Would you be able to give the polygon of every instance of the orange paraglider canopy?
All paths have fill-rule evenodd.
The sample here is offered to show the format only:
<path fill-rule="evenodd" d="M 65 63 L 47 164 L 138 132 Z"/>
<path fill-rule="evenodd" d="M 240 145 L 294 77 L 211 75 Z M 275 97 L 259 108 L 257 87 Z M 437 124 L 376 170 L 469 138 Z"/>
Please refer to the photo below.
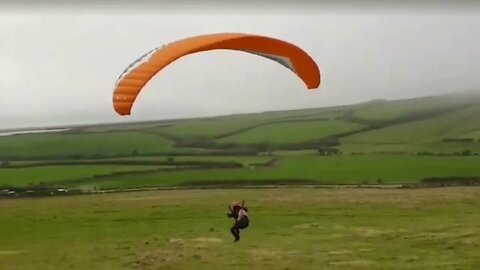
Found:
<path fill-rule="evenodd" d="M 320 72 L 318 67 L 314 60 L 304 51 L 300 48 L 290 43 L 281 40 L 263 36 L 249 34 L 235 33 L 219 33 L 191 37 L 174 42 L 155 49 L 144 55 L 128 66 L 126 70 L 121 74 L 116 83 L 113 95 L 113 106 L 116 112 L 121 115 L 130 115 L 133 104 L 141 90 L 153 76 L 174 61 L 184 56 L 195 53 L 220 49 L 241 51 L 261 56 L 277 62 L 294 72 L 305 84 L 308 89 L 314 89 L 319 87 L 320 83 Z"/>

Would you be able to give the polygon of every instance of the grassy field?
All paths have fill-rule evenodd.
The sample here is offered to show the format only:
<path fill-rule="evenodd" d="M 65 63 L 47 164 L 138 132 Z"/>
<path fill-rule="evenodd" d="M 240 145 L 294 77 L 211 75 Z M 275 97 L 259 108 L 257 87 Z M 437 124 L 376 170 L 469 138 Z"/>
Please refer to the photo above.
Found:
<path fill-rule="evenodd" d="M 465 104 L 470 104 L 471 100 L 468 98 L 461 96 L 451 96 L 447 98 L 442 96 L 440 97 L 429 97 L 409 99 L 397 101 L 378 101 L 369 103 L 364 106 L 361 106 L 355 110 L 353 116 L 365 120 L 377 122 L 380 121 L 386 121 L 401 118 L 410 115 L 421 115 L 426 113 L 439 112 L 447 109 L 456 108 Z"/>
<path fill-rule="evenodd" d="M 426 177 L 480 176 L 480 157 L 430 157 L 399 155 L 375 155 L 322 157 L 315 155 L 300 155 L 294 156 L 281 157 L 273 167 L 203 170 L 190 170 L 161 172 L 105 178 L 99 183 L 94 179 L 76 183 L 83 188 L 94 185 L 107 189 L 161 186 L 188 184 L 197 185 L 211 183 L 220 184 L 227 181 L 234 181 L 240 183 L 247 181 L 251 184 L 257 183 L 261 184 L 267 181 L 305 180 L 316 181 L 322 184 L 388 184 L 415 183 Z"/>
<path fill-rule="evenodd" d="M 328 119 L 342 114 L 341 112 L 324 110 L 308 110 L 262 113 L 250 115 L 225 116 L 208 119 L 202 119 L 177 122 L 173 122 L 168 126 L 146 129 L 151 131 L 163 133 L 179 138 L 200 138 L 213 139 L 217 137 L 222 137 L 229 134 L 238 132 L 242 134 L 249 132 L 250 128 L 259 126 L 259 128 L 266 127 L 281 125 L 282 124 L 277 122 L 297 120 L 302 121 L 311 121 L 316 125 L 314 120 L 319 117 Z M 354 126 L 359 124 L 345 123 L 338 123 L 334 122 L 332 124 L 333 132 L 339 124 L 347 125 L 349 124 Z M 296 122 L 290 122 L 290 125 L 296 125 Z M 269 129 L 267 133 L 272 133 Z M 303 129 L 305 127 L 299 127 Z"/>
<path fill-rule="evenodd" d="M 480 99 L 479 95 L 448 96 L 428 97 L 395 101 L 381 101 L 338 107 L 273 112 L 194 119 L 125 124 L 84 126 L 78 129 L 76 134 L 41 134 L 4 137 L 0 137 L 0 156 L 34 157 L 39 156 L 98 155 L 129 155 L 135 151 L 139 154 L 177 152 L 187 154 L 202 151 L 206 153 L 214 151 L 201 142 L 222 144 L 233 143 L 243 145 L 268 144 L 281 146 L 306 143 L 328 136 L 334 137 L 343 133 L 357 131 L 362 128 L 368 128 L 346 137 L 340 137 L 340 147 L 346 151 L 351 148 L 373 149 L 377 148 L 390 150 L 404 147 L 413 151 L 417 149 L 435 151 L 438 143 L 445 138 L 472 138 L 478 141 L 468 146 L 477 149 L 480 131 L 480 127 L 478 123 Z M 199 145 L 178 146 L 171 140 L 193 139 L 199 141 Z M 368 130 L 370 123 L 376 124 L 374 130 Z M 459 151 L 454 146 L 450 152 Z M 90 133 L 93 131 L 102 133 Z"/>
<path fill-rule="evenodd" d="M 203 155 L 195 156 L 160 156 L 142 156 L 130 157 L 108 158 L 104 158 L 100 160 L 96 159 L 80 159 L 68 160 L 73 163 L 77 162 L 79 165 L 83 162 L 108 162 L 115 163 L 116 161 L 125 162 L 129 161 L 142 163 L 143 162 L 166 162 L 170 160 L 174 162 L 237 162 L 247 166 L 251 164 L 258 164 L 267 162 L 272 159 L 272 157 L 266 156 L 201 156 Z M 45 162 L 45 160 L 31 159 L 33 160 L 26 160 L 12 161 L 8 164 L 15 166 L 16 165 L 34 165 L 40 163 Z M 49 160 L 49 162 L 62 162 L 66 160 L 53 160 Z"/>
<path fill-rule="evenodd" d="M 26 156 L 30 157 L 41 156 L 58 156 L 81 155 L 113 155 L 130 154 L 135 150 L 139 153 L 151 153 L 168 151 L 172 149 L 172 142 L 161 137 L 154 135 L 131 131 L 127 132 L 121 132 L 97 134 L 45 134 L 25 135 L 6 137 L 0 137 L 0 154 L 3 156 Z"/>
<path fill-rule="evenodd" d="M 220 119 L 204 120 L 194 120 L 183 122 L 178 123 L 171 126 L 152 129 L 149 129 L 158 132 L 166 133 L 174 136 L 180 138 L 194 138 L 199 137 L 210 138 L 243 129 L 252 125 L 256 124 L 261 123 L 261 119 L 229 119 L 224 120 Z"/>
<path fill-rule="evenodd" d="M 439 189 L 390 190 L 368 189 L 284 189 L 168 191 L 111 194 L 35 199 L 5 200 L 0 205 L 0 269 L 20 270 L 73 269 L 308 269 L 473 269 L 480 269 L 478 253 L 480 246 L 480 188 L 443 188 Z M 252 225 L 243 233 L 240 242 L 234 244 L 228 230 L 232 223 L 224 214 L 229 201 L 246 199 Z"/>
<path fill-rule="evenodd" d="M 0 200 L 0 269 L 282 269 L 480 269 L 480 211 L 480 187 L 390 189 L 333 188 L 221 189 L 129 192 L 73 196 L 59 196 L 50 194 L 48 198 L 21 198 Z M 42 134 L 0 137 L 0 184 L 21 187 L 42 182 L 59 184 L 85 191 L 93 188 L 116 189 L 140 187 L 223 184 L 272 184 L 315 181 L 320 184 L 396 184 L 415 183 L 429 177 L 480 177 L 480 153 L 479 96 L 431 97 L 398 101 L 378 101 L 348 106 L 169 121 L 83 126 L 65 134 Z M 253 222 L 239 243 L 233 243 L 228 229 L 232 222 L 223 214 L 229 201 L 246 199 Z M 328 145 L 310 143 L 324 137 L 331 137 L 328 146 L 342 150 L 340 155 L 320 156 L 317 149 Z M 176 168 L 179 164 L 204 162 L 203 168 Z M 48 161 L 60 163 L 56 165 L 15 168 L 11 166 L 32 165 Z M 256 144 L 276 145 L 285 150 L 269 152 Z M 442 142 L 446 138 L 470 138 L 470 142 Z M 443 153 L 449 156 L 418 155 L 419 152 Z M 211 167 L 228 163 L 229 168 Z M 59 165 L 63 162 L 79 163 L 75 165 Z M 458 153 L 470 149 L 469 156 Z M 154 170 L 168 167 L 170 171 Z"/>
<path fill-rule="evenodd" d="M 27 186 L 31 184 L 37 185 L 41 182 L 47 183 L 52 182 L 57 182 L 59 181 L 68 183 L 68 181 L 84 178 L 90 178 L 96 175 L 110 174 L 116 172 L 152 170 L 161 166 L 150 166 L 112 165 L 86 165 L 64 166 L 47 166 L 23 168 L 4 168 L 0 169 L 0 186 L 9 185 L 19 187 Z"/>
<path fill-rule="evenodd" d="M 136 131 L 142 129 L 140 130 L 151 128 L 155 128 L 161 126 L 168 125 L 168 122 L 155 122 L 157 121 L 150 123 L 145 123 L 137 124 L 139 123 L 134 123 L 122 124 L 124 123 L 116 124 L 104 124 L 89 126 L 82 127 L 80 130 L 83 132 L 88 133 L 100 133 L 116 131 Z"/>
<path fill-rule="evenodd" d="M 479 119 L 480 115 L 480 110 L 478 106 L 467 106 L 458 110 L 428 119 L 404 123 L 364 132 L 341 138 L 341 149 L 346 152 L 354 152 L 359 151 L 364 152 L 387 151 L 402 151 L 415 153 L 425 151 L 440 153 L 451 153 L 460 152 L 464 150 L 470 150 L 480 154 L 480 123 L 474 119 Z M 472 142 L 442 142 L 448 138 L 469 138 L 475 140 Z"/>
<path fill-rule="evenodd" d="M 264 156 L 177 156 L 172 158 L 176 161 L 189 162 L 201 161 L 218 162 L 237 162 L 243 164 L 244 166 L 248 166 L 252 164 L 260 164 L 265 163 L 272 159 L 272 157 Z M 167 157 L 161 157 L 155 156 L 157 157 L 142 157 L 134 159 L 136 160 L 140 160 L 144 159 L 149 160 L 165 160 Z M 132 158 L 127 158 L 130 159 Z"/>
<path fill-rule="evenodd" d="M 477 120 L 480 116 L 480 95 L 454 95 L 391 101 L 379 101 L 336 107 L 246 114 L 206 118 L 136 123 L 95 125 L 78 127 L 69 133 L 59 134 L 40 134 L 0 137 L 0 176 L 4 177 L 1 182 L 16 185 L 40 181 L 49 182 L 56 181 L 65 175 L 79 175 L 86 179 L 82 185 L 96 185 L 94 176 L 97 169 L 83 169 L 77 166 L 69 167 L 59 167 L 53 166 L 33 169 L 8 169 L 9 165 L 28 164 L 49 160 L 103 162 L 110 160 L 133 160 L 140 162 L 175 160 L 180 162 L 199 161 L 212 163 L 239 162 L 245 168 L 229 169 L 218 169 L 186 170 L 127 176 L 115 176 L 101 181 L 102 186 L 110 188 L 142 186 L 231 181 L 257 183 L 264 181 L 291 180 L 311 180 L 326 184 L 403 183 L 416 182 L 425 177 L 480 176 L 480 171 L 477 167 L 480 150 L 480 126 Z M 264 153 L 271 149 L 278 160 L 274 167 L 252 168 L 251 163 L 264 163 L 272 158 Z M 328 147 L 339 149 L 344 155 L 329 157 L 318 157 L 318 148 Z M 470 142 L 443 142 L 447 139 L 471 139 Z M 417 156 L 426 153 L 452 156 Z M 66 184 L 73 178 L 69 176 L 62 178 Z M 365 154 L 352 156 L 353 152 Z M 121 166 L 127 170 L 136 168 Z M 457 155 L 472 155 L 469 157 L 461 157 Z M 320 140 L 327 138 L 328 143 Z"/>
<path fill-rule="evenodd" d="M 347 121 L 333 120 L 331 121 L 314 121 L 271 124 L 252 129 L 244 132 L 216 140 L 220 144 L 224 143 L 249 144 L 265 144 L 280 145 L 307 142 L 317 140 L 328 136 L 360 129 L 365 126 L 360 124 L 345 122 Z"/>
<path fill-rule="evenodd" d="M 448 114 L 435 117 L 435 122 L 431 119 L 418 121 L 414 121 L 380 129 L 360 133 L 341 139 L 346 144 L 355 143 L 359 144 L 364 143 L 374 144 L 391 143 L 401 143 L 406 144 L 414 142 L 418 144 L 432 142 L 440 142 L 445 138 L 460 138 L 469 133 L 480 130 L 480 121 L 476 121 L 480 116 L 480 109 L 477 105 L 470 107 L 466 107 L 460 110 Z"/>
<path fill-rule="evenodd" d="M 469 150 L 480 155 L 480 143 L 478 142 L 473 143 L 465 142 L 451 142 L 447 143 L 439 142 L 433 142 L 431 143 L 423 143 L 419 144 L 413 143 L 373 143 L 369 144 L 365 143 L 361 144 L 346 144 L 339 147 L 340 150 L 346 153 L 353 153 L 360 152 L 368 154 L 377 153 L 405 153 L 414 155 L 418 153 L 426 152 L 442 154 L 451 154 L 460 153 L 465 150 Z"/>

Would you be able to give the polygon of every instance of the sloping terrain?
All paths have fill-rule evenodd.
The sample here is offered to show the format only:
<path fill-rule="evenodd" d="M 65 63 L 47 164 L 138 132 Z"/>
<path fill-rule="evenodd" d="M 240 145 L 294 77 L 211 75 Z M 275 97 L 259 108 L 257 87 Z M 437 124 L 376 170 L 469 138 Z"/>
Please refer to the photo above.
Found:
<path fill-rule="evenodd" d="M 286 144 L 300 143 L 313 141 L 331 136 L 336 134 L 355 131 L 367 126 L 361 124 L 349 122 L 341 120 L 315 120 L 296 119 L 292 122 L 266 124 L 253 129 L 215 140 L 217 143 L 222 144 L 228 143 L 252 145 L 257 144 L 270 144 L 280 146 Z"/>
<path fill-rule="evenodd" d="M 249 270 L 292 269 L 312 270 L 325 269 L 339 270 L 348 269 L 418 269 L 427 270 L 450 269 L 478 269 L 479 263 L 478 248 L 480 244 L 480 188 L 457 187 L 445 189 L 320 189 L 302 188 L 206 190 L 150 191 L 82 196 L 41 198 L 34 200 L 5 200 L 0 203 L 0 269 L 44 270 L 59 269 L 83 270 L 88 269 L 176 269 L 180 270 L 223 269 Z M 232 221 L 223 214 L 232 198 L 245 198 L 250 212 L 251 226 L 242 232 L 240 242 L 234 243 L 229 231 Z"/>
<path fill-rule="evenodd" d="M 464 99 L 447 98 L 444 96 L 445 102 L 436 107 L 430 107 L 426 112 L 421 113 L 410 111 L 402 116 L 388 120 L 387 123 L 366 131 L 341 138 L 341 143 L 345 149 L 353 149 L 365 151 L 369 148 L 376 151 L 401 151 L 416 152 L 427 151 L 445 153 L 452 153 L 465 150 L 480 151 L 480 102 L 480 98 Z M 408 121 L 396 121 L 394 119 L 408 119 Z M 437 104 L 439 98 L 434 98 Z M 428 99 L 422 102 L 428 104 Z M 413 114 L 417 117 L 408 117 Z M 416 99 L 411 102 L 415 103 Z"/>
<path fill-rule="evenodd" d="M 212 153 L 219 149 L 233 151 L 242 147 L 264 152 L 266 145 L 273 146 L 273 150 L 291 150 L 316 149 L 322 140 L 337 139 L 343 149 L 359 147 L 363 145 L 375 146 L 400 145 L 409 148 L 413 146 L 423 149 L 447 139 L 458 138 L 478 140 L 480 131 L 480 95 L 452 95 L 392 101 L 376 101 L 349 106 L 330 108 L 311 109 L 193 119 L 108 125 L 85 126 L 62 133 L 20 135 L 0 138 L 0 157 L 17 156 L 41 156 L 102 155 L 106 156 L 125 155 L 167 154 Z"/>
<path fill-rule="evenodd" d="M 110 188 L 123 187 L 189 184 L 237 181 L 246 183 L 272 181 L 315 181 L 332 184 L 339 183 L 397 183 L 415 182 L 427 177 L 480 176 L 475 155 L 480 154 L 480 94 L 462 94 L 389 101 L 379 100 L 346 106 L 286 111 L 268 112 L 194 119 L 167 120 L 119 124 L 85 125 L 54 133 L 42 134 L 29 134 L 0 137 L 0 175 L 5 177 L 1 182 L 11 186 L 42 182 L 59 183 L 68 186 L 87 186 L 98 185 Z M 341 157 L 319 157 L 319 149 L 323 155 L 341 154 Z M 450 156 L 437 160 L 435 155 Z M 137 166 L 146 166 L 140 172 Z M 427 156 L 417 160 L 417 155 Z"/>
<path fill-rule="evenodd" d="M 131 155 L 138 153 L 159 153 L 168 151 L 172 149 L 172 142 L 164 138 L 150 134 L 146 134 L 134 131 L 122 132 L 91 134 L 78 133 L 74 134 L 65 134 L 59 133 L 53 134 L 34 134 L 0 137 L 0 156 L 5 157 L 46 157 L 50 156 L 55 157 L 62 157 L 66 158 L 80 155 L 95 156 Z"/>

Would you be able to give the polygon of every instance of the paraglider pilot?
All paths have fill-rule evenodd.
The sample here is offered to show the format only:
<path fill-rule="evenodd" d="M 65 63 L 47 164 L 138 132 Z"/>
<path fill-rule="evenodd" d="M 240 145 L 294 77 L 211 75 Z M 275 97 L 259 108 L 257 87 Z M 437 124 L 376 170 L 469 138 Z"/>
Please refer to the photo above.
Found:
<path fill-rule="evenodd" d="M 230 230 L 235 239 L 234 242 L 236 242 L 240 240 L 240 229 L 244 229 L 248 227 L 249 225 L 248 210 L 245 206 L 244 208 L 244 202 L 242 202 L 241 206 L 239 203 L 235 202 L 229 206 L 230 213 L 227 213 L 227 217 L 232 218 L 234 219 L 234 223 Z"/>

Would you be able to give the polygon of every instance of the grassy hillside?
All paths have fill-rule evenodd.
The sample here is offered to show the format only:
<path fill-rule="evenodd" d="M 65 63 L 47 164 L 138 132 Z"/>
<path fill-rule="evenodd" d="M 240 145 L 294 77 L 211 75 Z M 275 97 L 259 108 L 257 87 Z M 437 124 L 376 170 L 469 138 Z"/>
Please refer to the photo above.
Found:
<path fill-rule="evenodd" d="M 333 120 L 337 117 L 343 115 L 346 111 L 340 110 L 315 109 L 317 110 L 303 110 L 278 112 L 262 113 L 247 115 L 224 116 L 206 119 L 190 120 L 172 123 L 154 128 L 147 128 L 148 131 L 163 135 L 169 138 L 181 140 L 186 139 L 211 140 L 218 139 L 220 143 L 225 141 L 229 141 L 229 139 L 224 140 L 222 139 L 238 135 L 242 136 L 246 133 L 255 130 L 254 132 L 264 127 L 278 126 L 282 124 L 286 126 L 299 124 L 302 125 L 302 122 L 313 122 L 314 125 L 318 121 Z M 273 131 L 260 132 L 268 135 L 276 133 L 274 129 Z M 360 124 L 344 123 L 344 125 L 350 125 L 357 126 Z M 335 122 L 332 124 L 334 129 L 339 124 Z M 294 138 L 294 142 L 303 140 Z"/>
<path fill-rule="evenodd" d="M 367 155 L 363 156 L 340 156 L 334 157 L 298 156 L 282 157 L 271 167 L 225 169 L 207 170 L 190 170 L 155 172 L 143 174 L 108 177 L 104 178 L 99 182 L 94 177 L 74 184 L 86 188 L 95 185 L 107 189 L 180 185 L 201 185 L 217 183 L 246 183 L 251 184 L 280 183 L 284 181 L 315 182 L 322 184 L 391 184 L 419 182 L 422 178 L 434 177 L 480 176 L 480 157 L 465 158 L 461 157 L 434 157 L 382 155 Z"/>
<path fill-rule="evenodd" d="M 180 138 L 211 138 L 246 128 L 261 122 L 261 119 L 235 119 L 233 116 L 232 119 L 222 119 L 200 120 L 193 120 L 184 122 L 174 123 L 169 126 L 150 129 L 149 130 L 161 133 L 165 133 L 173 137 Z"/>
<path fill-rule="evenodd" d="M 16 169 L 18 168 L 8 168 L 0 169 L 0 187 L 7 186 L 11 186 L 20 187 L 32 185 L 38 185 L 42 182 L 46 184 L 50 182 L 67 182 L 78 179 L 87 178 L 91 178 L 96 175 L 110 174 L 116 172 L 118 172 L 152 170 L 159 167 L 149 166 L 98 166 L 92 165 L 86 166 L 80 165 L 82 166 L 47 166 Z"/>
<path fill-rule="evenodd" d="M 138 153 L 151 153 L 166 152 L 172 149 L 172 142 L 159 136 L 132 131 L 127 132 L 121 132 L 94 134 L 86 134 L 82 133 L 74 134 L 37 134 L 0 137 L 0 156 L 5 157 L 11 156 L 16 157 L 60 156 L 67 157 L 77 155 L 102 155 L 106 156 L 117 155 L 131 155 L 135 150 Z"/>
<path fill-rule="evenodd" d="M 286 144 L 291 144 L 308 142 L 317 140 L 337 134 L 358 130 L 366 126 L 357 123 L 353 123 L 345 121 L 337 120 L 327 121 L 329 120 L 310 121 L 295 119 L 297 121 L 291 122 L 277 123 L 264 125 L 233 135 L 216 140 L 217 143 L 222 144 L 228 143 L 249 145 L 260 144 L 264 144 L 280 146 Z"/>
<path fill-rule="evenodd" d="M 451 96 L 426 97 L 402 100 L 386 101 L 378 101 L 365 104 L 365 106 L 361 106 L 353 111 L 352 116 L 358 119 L 374 122 L 383 122 L 410 117 L 420 116 L 425 115 L 438 114 L 450 109 L 454 109 L 465 104 L 476 103 L 467 97 L 462 95 L 455 95 Z"/>
<path fill-rule="evenodd" d="M 447 114 L 442 114 L 428 119 L 416 121 L 414 120 L 407 123 L 390 126 L 383 128 L 364 132 L 343 138 L 342 141 L 346 143 L 362 143 L 375 144 L 406 143 L 404 144 L 413 143 L 420 144 L 426 142 L 439 142 L 446 138 L 468 138 L 467 134 L 474 134 L 480 132 L 480 106 L 474 105 L 455 110 Z M 473 139 L 478 140 L 480 137 L 474 136 Z"/>
<path fill-rule="evenodd" d="M 380 145 L 386 146 L 390 145 L 394 149 L 402 146 L 411 151 L 428 151 L 449 153 L 469 149 L 479 153 L 480 147 L 480 120 L 480 108 L 479 104 L 458 108 L 451 112 L 437 115 L 427 119 L 417 120 L 363 132 L 342 138 L 341 143 L 347 147 L 350 145 L 368 145 L 375 148 Z M 445 141 L 447 139 L 471 139 L 471 142 Z"/>
<path fill-rule="evenodd" d="M 401 145 L 407 148 L 417 147 L 422 150 L 441 142 L 446 138 L 469 138 L 479 141 L 480 126 L 479 121 L 474 121 L 480 117 L 480 98 L 476 96 L 456 95 L 450 96 L 428 97 L 396 101 L 378 101 L 343 107 L 314 109 L 227 116 L 209 118 L 153 122 L 121 125 L 100 125 L 79 128 L 69 133 L 59 134 L 42 134 L 0 137 L 0 156 L 19 156 L 114 155 L 130 155 L 136 150 L 136 154 L 195 153 L 202 151 L 207 154 L 219 149 L 235 151 L 243 146 L 255 149 L 255 145 L 274 145 L 281 149 L 298 150 L 320 147 L 321 143 L 312 146 L 311 142 L 326 138 L 337 138 L 343 149 L 365 145 L 381 146 L 392 145 L 393 149 Z M 475 143 L 470 146 L 475 148 Z"/>
<path fill-rule="evenodd" d="M 449 188 L 445 189 L 388 190 L 368 189 L 301 189 L 215 190 L 136 192 L 97 195 L 1 201 L 0 209 L 0 269 L 44 270 L 51 269 L 83 270 L 88 269 L 265 269 L 367 269 L 371 270 L 384 269 L 478 269 L 480 265 L 478 250 L 480 243 L 480 188 Z M 234 244 L 228 230 L 233 220 L 225 218 L 226 204 L 237 199 L 245 199 L 252 220 L 250 228 L 242 232 L 240 242 Z"/>
<path fill-rule="evenodd" d="M 89 174 L 78 172 L 79 177 L 56 177 L 66 168 L 73 175 L 84 166 L 102 165 L 104 170 L 108 164 L 114 167 L 126 166 L 122 170 L 135 170 L 133 166 L 169 166 L 163 162 L 169 161 L 178 170 L 126 175 L 116 174 L 101 179 L 102 186 L 108 188 L 231 181 L 243 181 L 250 182 L 299 180 L 326 183 L 379 183 L 378 178 L 384 183 L 414 182 L 426 177 L 480 176 L 476 164 L 480 148 L 480 95 L 466 94 L 388 101 L 375 101 L 345 106 L 224 116 L 196 119 L 153 121 L 138 123 L 97 125 L 76 127 L 66 132 L 45 134 L 34 134 L 0 137 L 0 174 L 10 178 L 2 183 L 16 185 L 40 181 L 51 182 L 63 181 L 90 186 L 100 180 L 93 177 L 95 169 Z M 20 165 L 36 166 L 46 160 L 53 162 L 49 167 L 39 168 L 37 173 L 19 180 L 14 174 L 22 175 L 21 168 L 11 168 Z M 339 156 L 319 157 L 319 149 L 328 156 L 334 148 L 340 150 Z"/>

